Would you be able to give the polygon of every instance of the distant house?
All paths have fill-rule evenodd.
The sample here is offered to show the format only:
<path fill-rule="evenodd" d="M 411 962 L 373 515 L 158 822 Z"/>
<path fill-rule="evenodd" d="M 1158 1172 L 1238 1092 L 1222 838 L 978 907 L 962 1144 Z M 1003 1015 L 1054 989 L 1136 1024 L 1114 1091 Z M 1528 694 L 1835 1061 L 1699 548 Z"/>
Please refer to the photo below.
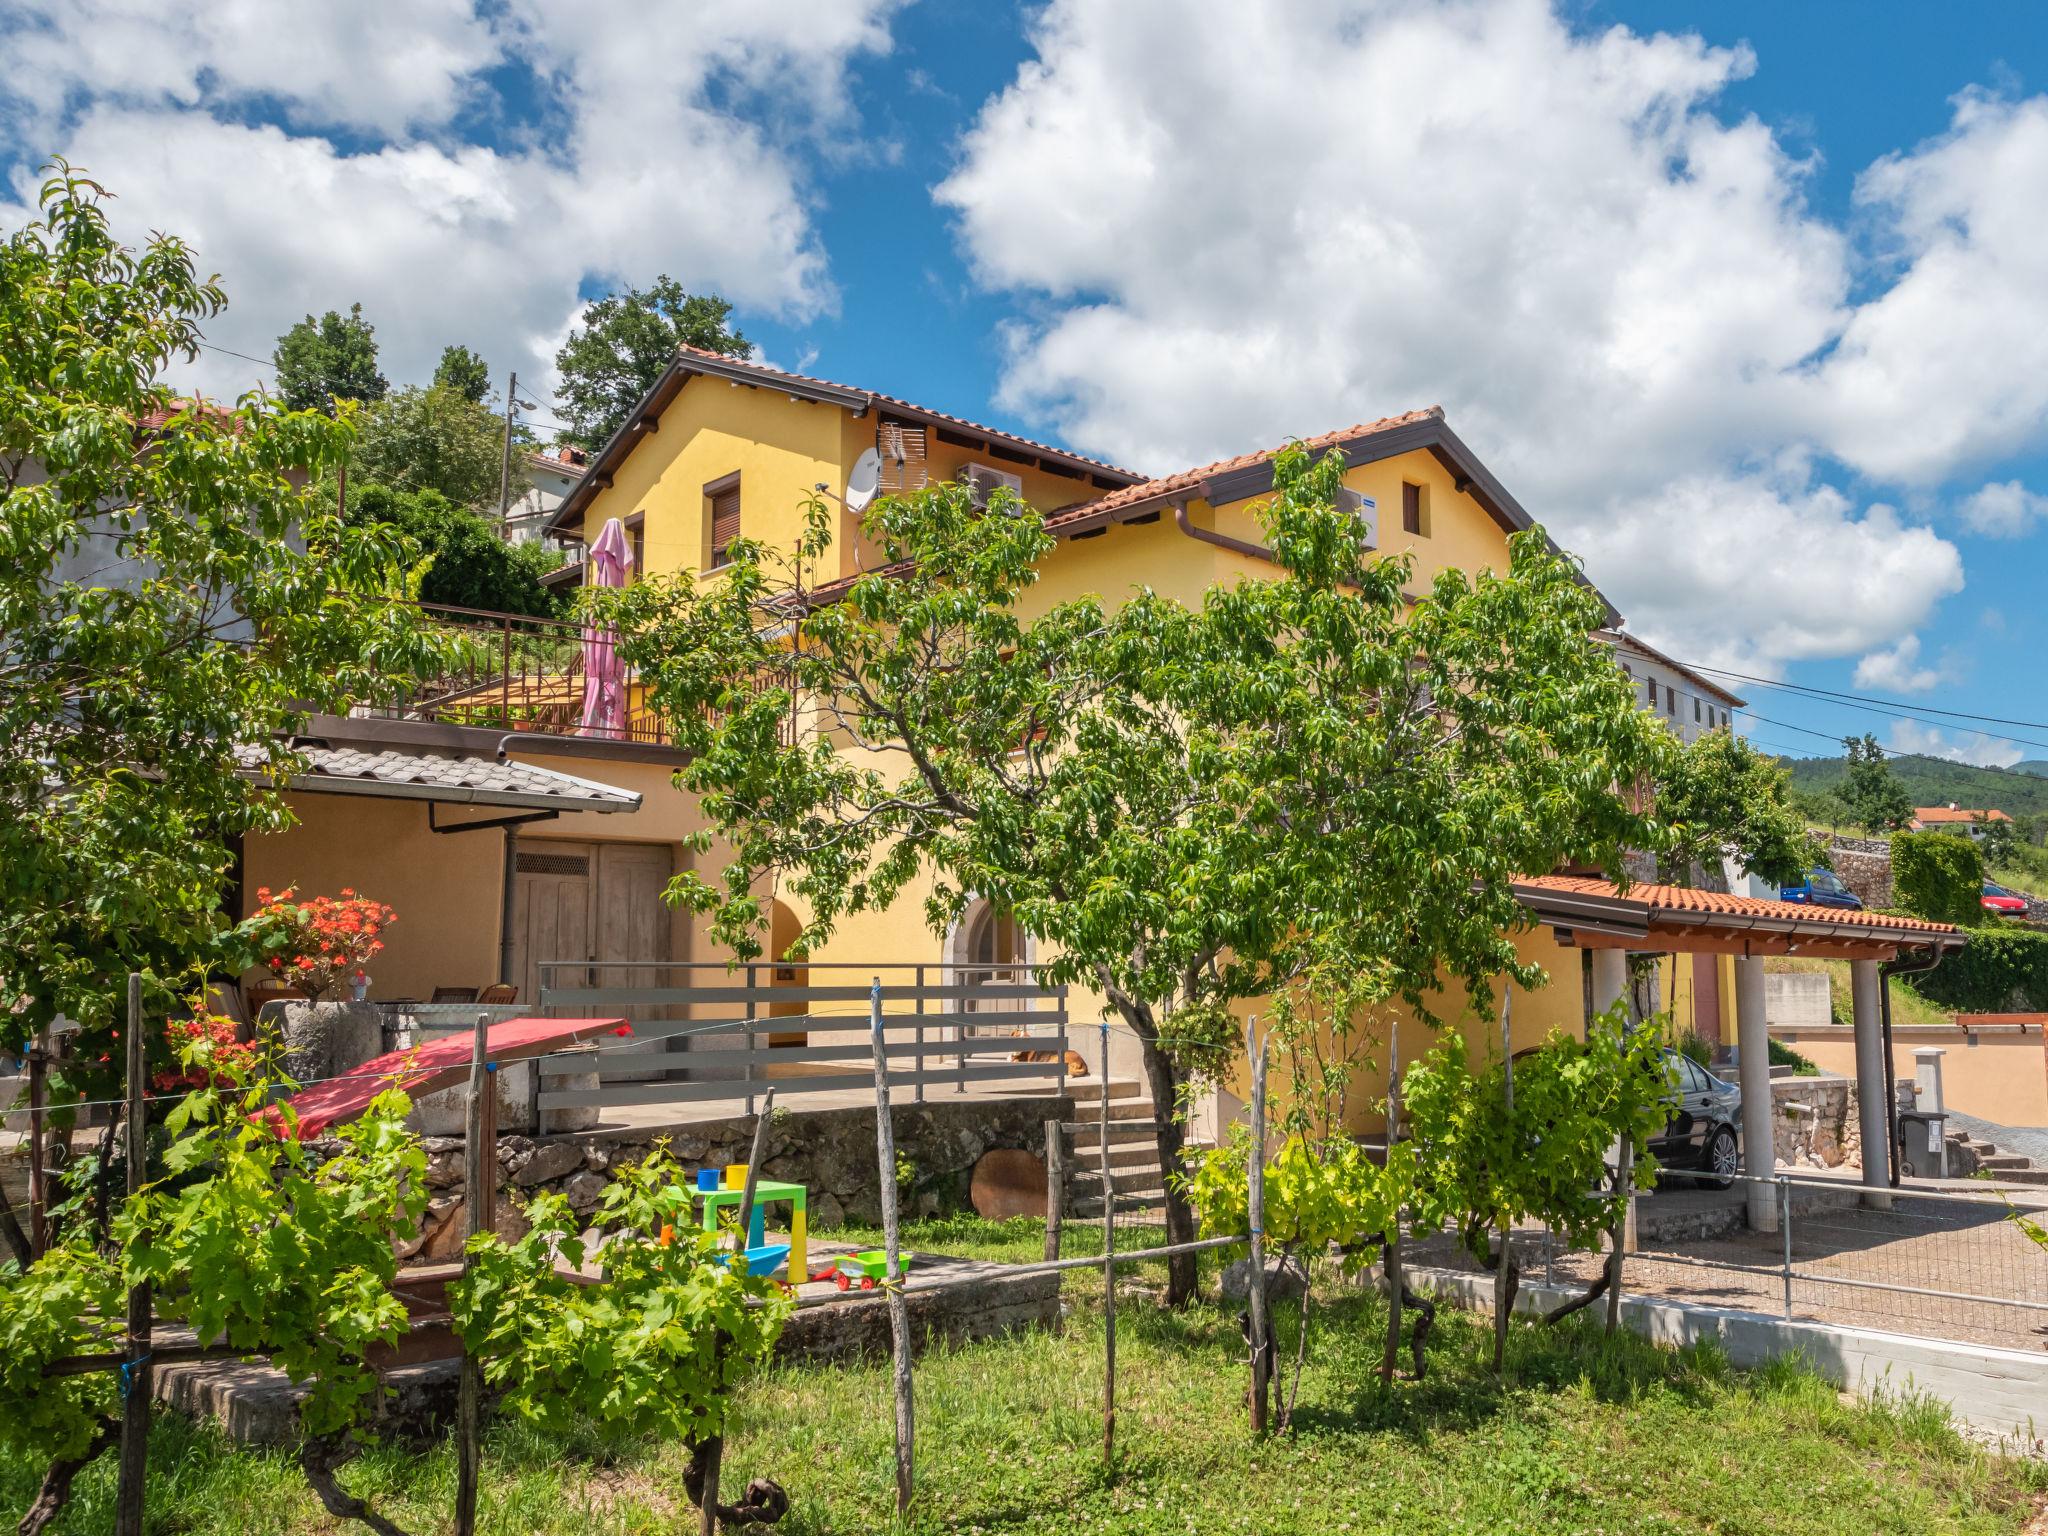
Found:
<path fill-rule="evenodd" d="M 1915 831 L 1964 827 L 1972 837 L 1981 837 L 1984 824 L 1991 822 L 2010 822 L 2012 818 L 2002 810 L 1961 808 L 1954 801 L 1945 806 L 1915 807 L 1909 829 Z"/>
<path fill-rule="evenodd" d="M 1744 699 L 1618 627 L 1602 631 L 1600 637 L 1613 645 L 1618 663 L 1636 684 L 1641 706 L 1661 719 L 1688 744 L 1709 730 L 1732 728 L 1731 711 L 1744 707 Z"/>
<path fill-rule="evenodd" d="M 525 542 L 541 538 L 549 527 L 556 509 L 579 487 L 587 471 L 587 453 L 582 449 L 562 443 L 527 455 L 528 488 L 510 506 L 507 519 L 507 537 L 513 542 Z"/>

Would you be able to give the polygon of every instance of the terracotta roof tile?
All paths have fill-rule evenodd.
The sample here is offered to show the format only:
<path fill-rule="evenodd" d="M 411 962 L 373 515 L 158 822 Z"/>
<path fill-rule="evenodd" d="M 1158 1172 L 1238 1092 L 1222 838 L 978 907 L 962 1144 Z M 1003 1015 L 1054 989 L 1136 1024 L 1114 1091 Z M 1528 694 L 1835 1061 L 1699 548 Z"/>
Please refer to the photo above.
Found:
<path fill-rule="evenodd" d="M 963 430 L 1001 439 L 1020 446 L 1095 466 L 1105 472 L 1130 480 L 1138 479 L 1136 472 L 1109 462 L 1054 445 L 1030 439 L 883 393 L 778 368 L 749 359 L 737 358 L 684 344 L 679 349 L 683 354 L 749 367 L 766 374 L 783 376 L 795 381 L 832 389 L 856 389 L 871 396 L 879 403 L 957 426 Z"/>
<path fill-rule="evenodd" d="M 1643 904 L 1652 920 L 1662 915 L 1793 920 L 1808 924 L 1822 922 L 1850 929 L 1874 929 L 1960 936 L 1961 930 L 1954 926 L 1909 916 L 1831 908 L 1668 885 L 1636 883 L 1621 891 L 1614 883 L 1595 877 L 1551 875 L 1517 879 L 1516 890 L 1544 891 Z"/>
<path fill-rule="evenodd" d="M 1281 446 L 1249 452 L 1129 486 L 1063 510 L 1048 520 L 1047 527 L 1055 532 L 1063 522 L 1183 492 L 1192 492 L 1211 477 L 1254 466 L 1275 458 L 1282 450 Z M 1313 453 L 1337 444 L 1443 417 L 1441 405 L 1330 431 L 1301 441 Z"/>
<path fill-rule="evenodd" d="M 1913 812 L 1914 819 L 1926 825 L 1969 825 L 1981 818 L 1992 821 L 2008 821 L 2012 819 L 2004 811 L 1993 808 L 1975 809 L 1951 806 L 1916 807 Z"/>

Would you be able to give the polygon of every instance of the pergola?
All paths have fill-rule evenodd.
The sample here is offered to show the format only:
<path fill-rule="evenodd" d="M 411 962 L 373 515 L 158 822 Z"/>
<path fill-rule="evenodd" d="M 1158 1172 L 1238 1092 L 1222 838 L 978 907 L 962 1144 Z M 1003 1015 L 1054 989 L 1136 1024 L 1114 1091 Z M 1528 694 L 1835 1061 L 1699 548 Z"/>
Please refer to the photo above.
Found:
<path fill-rule="evenodd" d="M 1516 881 L 1515 895 L 1564 945 L 1590 952 L 1593 1008 L 1603 1011 L 1627 992 L 1629 951 L 1734 957 L 1739 1082 L 1742 1090 L 1743 1172 L 1767 1179 L 1775 1167 L 1763 959 L 1786 954 L 1850 962 L 1855 1050 L 1864 1184 L 1888 1189 L 1893 1156 L 1886 1082 L 1890 1050 L 1883 966 L 1920 968 L 1963 946 L 1967 935 L 1955 926 L 1904 916 L 1836 909 L 1657 884 L 1631 884 L 1625 890 L 1602 878 L 1556 875 Z M 1748 1185 L 1748 1216 L 1754 1230 L 1775 1230 L 1777 1212 L 1767 1185 Z"/>

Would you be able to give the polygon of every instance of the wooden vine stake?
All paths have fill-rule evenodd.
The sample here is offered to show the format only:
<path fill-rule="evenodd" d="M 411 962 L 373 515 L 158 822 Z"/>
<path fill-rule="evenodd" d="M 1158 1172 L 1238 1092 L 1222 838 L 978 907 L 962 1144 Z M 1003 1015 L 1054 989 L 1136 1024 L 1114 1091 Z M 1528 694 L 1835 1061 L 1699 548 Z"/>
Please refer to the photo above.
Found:
<path fill-rule="evenodd" d="M 1058 1261 L 1061 1254 L 1062 1231 L 1066 1192 L 1064 1164 L 1065 1133 L 1062 1121 L 1050 1119 L 1045 1122 L 1045 1136 L 1047 1175 L 1047 1209 L 1044 1254 L 1046 1262 Z"/>
<path fill-rule="evenodd" d="M 495 1146 L 495 1084 L 489 1073 L 487 1037 L 489 1014 L 480 1012 L 475 1023 L 465 1131 L 465 1225 L 468 1238 L 493 1227 L 497 1164 Z M 479 1479 L 482 1383 L 480 1361 L 465 1350 L 461 1360 L 458 1390 L 457 1421 L 458 1481 L 456 1519 L 456 1536 L 474 1536 Z M 466 1274 L 470 1261 L 466 1250 L 461 1264 Z"/>
<path fill-rule="evenodd" d="M 1380 1375 L 1385 1382 L 1392 1383 L 1396 1376 L 1402 1324 L 1402 1296 L 1404 1281 L 1402 1270 L 1400 1212 L 1397 1205 L 1384 1241 L 1383 1268 L 1388 1290 L 1388 1324 Z M 1399 1074 L 1398 1019 L 1390 1024 L 1386 1146 L 1390 1159 L 1399 1134 Z"/>
<path fill-rule="evenodd" d="M 909 1315 L 902 1282 L 896 1160 L 889 1097 L 888 1067 L 884 1043 L 882 985 L 878 976 L 871 986 L 871 1036 L 875 1074 L 879 1189 L 885 1240 L 885 1288 L 890 1314 L 893 1351 L 897 1509 L 899 1516 L 907 1515 L 913 1492 L 914 1418 Z"/>
<path fill-rule="evenodd" d="M 1511 1223 L 1504 1212 L 1497 1216 L 1499 1246 L 1495 1268 L 1494 1303 L 1494 1369 L 1497 1375 L 1504 1371 L 1509 1315 L 1512 1298 Z M 1511 989 L 1503 989 L 1501 1023 L 1506 1113 L 1512 1122 L 1514 1099 L 1511 1042 Z"/>
<path fill-rule="evenodd" d="M 774 1106 L 775 1088 L 767 1089 L 756 1118 L 743 1186 L 736 1251 L 729 1261 L 744 1270 L 744 1254 L 751 1240 L 752 1216 L 760 1167 L 766 1155 L 768 1126 Z M 715 1536 L 719 1517 L 720 1486 L 724 1437 L 722 1432 L 705 1440 L 698 1462 L 703 1473 L 699 1505 L 699 1536 Z M 801 1276 L 790 1276 L 792 1286 L 801 1283 Z M 718 1347 L 722 1355 L 725 1336 L 721 1333 Z"/>
<path fill-rule="evenodd" d="M 1251 1427 L 1255 1435 L 1267 1430 L 1269 1386 L 1272 1364 L 1269 1349 L 1269 1325 L 1265 1278 L 1264 1211 L 1264 1161 L 1266 1146 L 1266 1101 L 1267 1052 L 1265 1042 L 1258 1037 L 1255 1016 L 1247 1023 L 1247 1037 L 1252 1073 L 1251 1144 L 1248 1160 L 1248 1204 L 1250 1247 L 1250 1272 L 1248 1288 L 1251 1355 Z"/>
<path fill-rule="evenodd" d="M 132 1284 L 128 1291 L 126 1359 L 120 1368 L 121 1417 L 120 1450 L 114 1536 L 142 1536 L 151 1403 L 152 1294 L 147 1281 Z M 126 1115 L 126 1191 L 131 1198 L 140 1193 L 144 1180 L 146 1153 L 145 1090 L 146 1066 L 141 975 L 131 972 L 127 979 L 127 1016 L 125 1045 Z"/>
<path fill-rule="evenodd" d="M 1109 1022 L 1105 1016 L 1100 1025 L 1101 1054 L 1098 1151 L 1102 1197 L 1105 1348 L 1104 1413 L 1104 1465 L 1113 1463 L 1116 1397 L 1115 1383 L 1116 1371 L 1115 1190 L 1110 1158 Z"/>

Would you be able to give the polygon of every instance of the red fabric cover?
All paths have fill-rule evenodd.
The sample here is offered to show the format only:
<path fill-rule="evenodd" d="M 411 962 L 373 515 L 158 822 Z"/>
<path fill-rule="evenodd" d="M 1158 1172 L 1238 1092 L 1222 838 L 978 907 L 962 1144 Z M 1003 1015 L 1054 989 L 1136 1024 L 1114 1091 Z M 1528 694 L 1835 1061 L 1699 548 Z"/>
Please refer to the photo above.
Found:
<path fill-rule="evenodd" d="M 301 1140 L 314 1139 L 333 1126 L 363 1113 L 379 1093 L 396 1087 L 418 1097 L 467 1081 L 474 1055 L 474 1033 L 465 1030 L 409 1049 L 380 1055 L 335 1078 L 311 1086 L 265 1111 L 280 1137 L 294 1135 Z M 607 1035 L 629 1036 L 631 1027 L 623 1018 L 550 1018 L 526 1017 L 489 1025 L 486 1034 L 486 1060 L 502 1064 L 524 1060 Z"/>

